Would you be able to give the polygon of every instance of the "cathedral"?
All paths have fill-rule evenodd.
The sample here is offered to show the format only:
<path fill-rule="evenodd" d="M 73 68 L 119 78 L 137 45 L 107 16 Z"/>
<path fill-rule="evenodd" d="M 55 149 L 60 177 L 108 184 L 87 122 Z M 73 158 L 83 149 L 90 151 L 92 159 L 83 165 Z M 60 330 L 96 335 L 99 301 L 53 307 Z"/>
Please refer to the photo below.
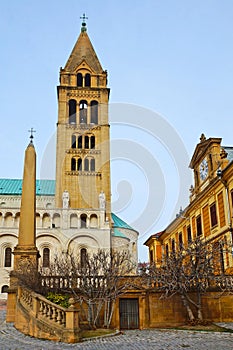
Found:
<path fill-rule="evenodd" d="M 39 263 L 43 267 L 48 267 L 54 256 L 62 252 L 70 252 L 78 254 L 81 258 L 86 255 L 101 248 L 127 250 L 131 253 L 132 259 L 137 263 L 137 248 L 138 232 L 117 216 L 111 210 L 110 151 L 108 107 L 110 90 L 107 86 L 107 71 L 102 68 L 88 35 L 84 16 L 80 34 L 64 67 L 60 69 L 60 80 L 57 88 L 58 110 L 56 156 L 56 180 L 36 180 L 36 245 L 40 255 Z M 0 179 L 0 298 L 6 298 L 9 284 L 9 274 L 12 269 L 14 257 L 13 252 L 18 240 L 22 186 L 22 179 Z M 33 130 L 30 138 L 33 139 Z"/>

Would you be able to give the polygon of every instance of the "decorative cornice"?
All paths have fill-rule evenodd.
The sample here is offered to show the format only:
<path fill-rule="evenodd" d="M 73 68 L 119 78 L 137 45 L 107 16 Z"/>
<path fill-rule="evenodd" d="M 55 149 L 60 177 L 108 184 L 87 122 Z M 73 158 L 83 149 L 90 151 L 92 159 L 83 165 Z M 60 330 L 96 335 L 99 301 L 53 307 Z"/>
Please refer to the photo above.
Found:
<path fill-rule="evenodd" d="M 66 151 L 66 153 L 71 154 L 85 154 L 83 155 L 90 154 L 100 154 L 101 152 L 100 150 L 92 149 L 70 149 Z"/>
<path fill-rule="evenodd" d="M 69 97 L 74 97 L 91 98 L 100 98 L 101 94 L 100 95 L 100 91 L 86 90 L 80 89 L 82 90 L 78 90 L 74 89 L 76 90 L 70 91 L 67 93 L 68 98 Z"/>
<path fill-rule="evenodd" d="M 101 130 L 101 125 L 91 124 L 66 124 L 66 128 L 69 129 L 86 130 Z"/>
<path fill-rule="evenodd" d="M 75 176 L 101 176 L 101 173 L 100 172 L 88 171 L 66 171 L 65 173 L 66 175 Z"/>

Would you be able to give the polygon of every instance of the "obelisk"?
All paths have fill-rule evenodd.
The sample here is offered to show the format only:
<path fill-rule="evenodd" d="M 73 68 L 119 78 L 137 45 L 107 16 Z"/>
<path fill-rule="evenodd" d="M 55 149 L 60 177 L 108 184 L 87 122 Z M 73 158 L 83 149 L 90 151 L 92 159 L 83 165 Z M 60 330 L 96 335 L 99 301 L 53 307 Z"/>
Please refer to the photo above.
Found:
<path fill-rule="evenodd" d="M 36 227 L 35 223 L 36 203 L 36 154 L 35 149 L 33 143 L 33 137 L 34 136 L 30 135 L 31 140 L 25 152 L 24 169 L 22 191 L 21 203 L 20 216 L 19 226 L 18 243 L 14 250 L 14 270 L 18 269 L 20 262 L 23 262 L 24 259 L 30 259 L 34 266 L 38 266 L 38 251 L 36 247 Z"/>
<path fill-rule="evenodd" d="M 18 243 L 14 250 L 14 268 L 10 275 L 10 286 L 8 290 L 7 310 L 6 321 L 11 322 L 15 321 L 17 291 L 18 289 L 18 281 L 17 272 L 22 271 L 29 274 L 38 269 L 39 250 L 36 247 L 36 227 L 35 223 L 36 203 L 36 154 L 33 142 L 32 132 L 30 137 L 31 141 L 25 151 L 24 169 L 22 191 L 19 228 Z"/>

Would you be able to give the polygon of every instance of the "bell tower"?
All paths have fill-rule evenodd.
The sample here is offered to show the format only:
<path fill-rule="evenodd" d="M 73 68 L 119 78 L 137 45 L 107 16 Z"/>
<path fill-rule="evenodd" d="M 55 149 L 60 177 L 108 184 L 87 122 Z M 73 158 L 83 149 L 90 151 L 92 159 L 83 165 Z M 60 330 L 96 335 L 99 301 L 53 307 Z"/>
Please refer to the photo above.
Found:
<path fill-rule="evenodd" d="M 111 213 L 110 176 L 110 156 L 109 133 L 108 106 L 109 96 L 110 90 L 107 86 L 107 71 L 104 71 L 100 63 L 87 33 L 86 22 L 86 18 L 83 14 L 81 32 L 64 68 L 60 68 L 60 84 L 57 88 L 58 104 L 57 138 L 56 155 L 56 207 L 63 207 L 62 198 L 63 194 L 68 192 L 70 208 L 99 208 L 99 194 L 103 192 L 106 200 L 106 213 Z"/>

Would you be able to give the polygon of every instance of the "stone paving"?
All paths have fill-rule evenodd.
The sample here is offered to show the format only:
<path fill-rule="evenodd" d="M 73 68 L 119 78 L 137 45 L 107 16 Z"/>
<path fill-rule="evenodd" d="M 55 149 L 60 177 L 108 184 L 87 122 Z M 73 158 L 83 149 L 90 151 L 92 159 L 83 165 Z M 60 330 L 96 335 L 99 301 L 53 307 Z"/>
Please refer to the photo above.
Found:
<path fill-rule="evenodd" d="M 126 331 L 119 335 L 105 338 L 85 341 L 86 342 L 75 344 L 68 344 L 37 339 L 24 335 L 17 331 L 12 324 L 5 323 L 5 316 L 6 312 L 3 308 L 0 312 L 0 350 L 57 350 L 70 350 L 74 349 L 89 350 L 167 350 L 165 349 L 173 350 L 186 348 L 192 350 L 233 350 L 233 333 L 206 332 L 202 332 L 170 330 L 155 330 L 151 329 L 147 330 L 138 330 Z"/>

